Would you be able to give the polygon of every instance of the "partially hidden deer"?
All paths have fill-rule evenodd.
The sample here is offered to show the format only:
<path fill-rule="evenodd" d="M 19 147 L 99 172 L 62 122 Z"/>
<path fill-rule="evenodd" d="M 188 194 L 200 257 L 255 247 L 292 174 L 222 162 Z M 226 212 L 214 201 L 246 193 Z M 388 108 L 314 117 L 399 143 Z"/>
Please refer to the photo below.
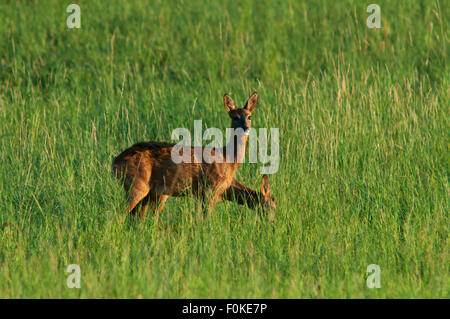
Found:
<path fill-rule="evenodd" d="M 194 147 L 182 148 L 178 150 L 183 157 L 187 149 L 189 160 L 176 163 L 172 158 L 172 151 L 176 144 L 160 142 L 143 142 L 135 144 L 121 153 L 113 160 L 112 169 L 116 177 L 120 179 L 129 195 L 127 214 L 135 214 L 137 204 L 142 203 L 140 213 L 141 217 L 145 220 L 145 213 L 150 205 L 152 211 L 156 211 L 157 219 L 166 201 L 169 196 L 180 196 L 191 194 L 199 198 L 199 206 L 202 212 L 207 208 L 211 214 L 214 209 L 216 202 L 221 200 L 224 192 L 231 186 L 235 172 L 243 161 L 247 140 L 251 125 L 251 115 L 257 106 L 258 96 L 255 91 L 247 101 L 243 108 L 237 108 L 229 95 L 225 94 L 223 100 L 225 108 L 231 119 L 231 127 L 234 131 L 226 146 L 221 148 L 212 148 L 208 150 L 211 157 L 220 158 L 221 161 L 198 160 L 198 150 Z M 200 147 L 202 155 L 204 148 Z"/>
<path fill-rule="evenodd" d="M 243 185 L 234 178 L 230 186 L 223 194 L 222 198 L 229 201 L 235 201 L 241 205 L 247 205 L 250 209 L 255 209 L 260 207 L 265 210 L 268 210 L 270 220 L 274 220 L 274 211 L 276 208 L 277 202 L 277 198 L 271 195 L 271 187 L 267 175 L 263 175 L 260 190 L 259 192 Z"/>

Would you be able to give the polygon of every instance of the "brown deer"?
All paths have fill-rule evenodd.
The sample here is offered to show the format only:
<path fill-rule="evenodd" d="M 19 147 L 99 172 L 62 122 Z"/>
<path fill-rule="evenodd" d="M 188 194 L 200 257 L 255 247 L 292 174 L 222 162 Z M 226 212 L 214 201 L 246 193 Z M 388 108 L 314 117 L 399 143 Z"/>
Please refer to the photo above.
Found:
<path fill-rule="evenodd" d="M 241 184 L 237 180 L 233 179 L 231 186 L 225 191 L 222 197 L 223 199 L 231 201 L 236 201 L 238 204 L 243 205 L 247 204 L 249 208 L 255 209 L 259 207 L 263 208 L 268 210 L 270 220 L 273 220 L 274 216 L 274 210 L 276 209 L 277 199 L 276 197 L 271 195 L 271 189 L 269 181 L 267 175 L 263 175 L 260 193 L 254 190 Z"/>
<path fill-rule="evenodd" d="M 235 172 L 243 161 L 247 139 L 251 125 L 251 114 L 255 109 L 259 100 L 256 92 L 250 96 L 243 108 L 237 108 L 229 95 L 225 94 L 223 99 L 225 107 L 231 119 L 231 127 L 235 130 L 225 147 L 209 149 L 210 156 L 218 156 L 222 161 L 207 161 L 198 159 L 198 148 L 192 147 L 181 148 L 178 152 L 184 156 L 186 151 L 190 161 L 182 161 L 176 164 L 172 159 L 172 155 L 175 144 L 159 142 L 144 142 L 135 144 L 121 153 L 113 160 L 112 167 L 115 176 L 123 181 L 125 189 L 129 192 L 129 203 L 126 214 L 135 213 L 136 206 L 142 201 L 140 216 L 144 219 L 146 211 L 150 205 L 152 210 L 157 210 L 157 220 L 168 196 L 182 196 L 190 193 L 198 197 L 201 210 L 205 209 L 206 200 L 208 209 L 211 214 L 216 202 L 222 199 L 222 195 L 231 185 Z M 202 155 L 204 148 L 200 148 Z"/>

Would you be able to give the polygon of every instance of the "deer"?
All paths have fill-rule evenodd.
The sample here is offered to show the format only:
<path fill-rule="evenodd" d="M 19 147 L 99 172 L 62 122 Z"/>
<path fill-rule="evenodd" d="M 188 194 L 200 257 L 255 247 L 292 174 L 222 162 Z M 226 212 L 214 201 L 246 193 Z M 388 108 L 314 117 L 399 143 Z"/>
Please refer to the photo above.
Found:
<path fill-rule="evenodd" d="M 199 206 L 203 219 L 205 208 L 212 214 L 216 203 L 221 200 L 224 193 L 231 185 L 236 171 L 244 159 L 246 145 L 251 125 L 251 115 L 258 103 L 258 94 L 254 91 L 242 108 L 237 108 L 233 100 L 229 94 L 224 94 L 223 101 L 226 110 L 231 120 L 231 127 L 234 133 L 230 138 L 226 146 L 221 148 L 209 148 L 210 156 L 221 160 L 198 160 L 198 148 L 203 152 L 204 147 L 186 147 L 179 149 L 174 149 L 176 144 L 161 142 L 142 142 L 134 144 L 115 157 L 112 163 L 113 174 L 121 181 L 128 194 L 128 207 L 125 215 L 136 215 L 136 206 L 141 203 L 140 217 L 144 220 L 146 212 L 150 205 L 152 211 L 156 211 L 156 222 L 165 203 L 169 196 L 178 196 L 193 195 L 198 198 Z M 172 159 L 172 155 L 175 150 L 183 156 L 187 155 L 188 161 L 177 162 Z"/>
<path fill-rule="evenodd" d="M 269 210 L 269 219 L 272 220 L 274 219 L 274 211 L 276 208 L 277 202 L 277 198 L 271 195 L 271 187 L 267 175 L 263 175 L 261 183 L 261 188 L 260 192 L 254 190 L 250 188 L 245 186 L 234 179 L 233 180 L 230 187 L 223 194 L 222 198 L 229 201 L 236 201 L 238 204 L 243 205 L 247 204 L 248 207 L 252 209 L 256 209 L 260 207 L 264 210 Z"/>

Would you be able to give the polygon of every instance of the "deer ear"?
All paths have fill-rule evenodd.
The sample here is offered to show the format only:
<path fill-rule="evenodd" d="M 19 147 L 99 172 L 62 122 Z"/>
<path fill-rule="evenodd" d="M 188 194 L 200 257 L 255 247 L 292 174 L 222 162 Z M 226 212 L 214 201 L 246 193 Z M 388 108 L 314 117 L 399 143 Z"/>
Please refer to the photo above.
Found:
<path fill-rule="evenodd" d="M 244 107 L 246 109 L 251 112 L 253 112 L 257 105 L 258 100 L 258 96 L 257 92 L 254 92 L 247 101 Z"/>
<path fill-rule="evenodd" d="M 271 195 L 271 188 L 268 177 L 267 175 L 263 175 L 262 181 L 261 184 L 261 192 L 264 197 L 267 197 Z"/>
<path fill-rule="evenodd" d="M 225 94 L 223 98 L 225 109 L 226 107 L 227 112 L 229 112 L 236 109 L 236 107 L 233 100 L 232 99 L 228 94 Z"/>

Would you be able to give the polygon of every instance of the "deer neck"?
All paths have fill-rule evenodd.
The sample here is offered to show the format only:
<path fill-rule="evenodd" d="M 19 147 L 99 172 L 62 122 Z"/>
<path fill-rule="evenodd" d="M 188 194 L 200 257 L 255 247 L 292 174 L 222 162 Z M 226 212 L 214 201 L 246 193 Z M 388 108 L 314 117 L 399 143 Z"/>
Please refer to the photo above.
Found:
<path fill-rule="evenodd" d="M 245 156 L 245 152 L 248 136 L 244 135 L 236 134 L 232 134 L 229 139 L 227 144 L 222 151 L 225 156 L 226 163 L 230 163 L 237 168 L 243 161 Z"/>

